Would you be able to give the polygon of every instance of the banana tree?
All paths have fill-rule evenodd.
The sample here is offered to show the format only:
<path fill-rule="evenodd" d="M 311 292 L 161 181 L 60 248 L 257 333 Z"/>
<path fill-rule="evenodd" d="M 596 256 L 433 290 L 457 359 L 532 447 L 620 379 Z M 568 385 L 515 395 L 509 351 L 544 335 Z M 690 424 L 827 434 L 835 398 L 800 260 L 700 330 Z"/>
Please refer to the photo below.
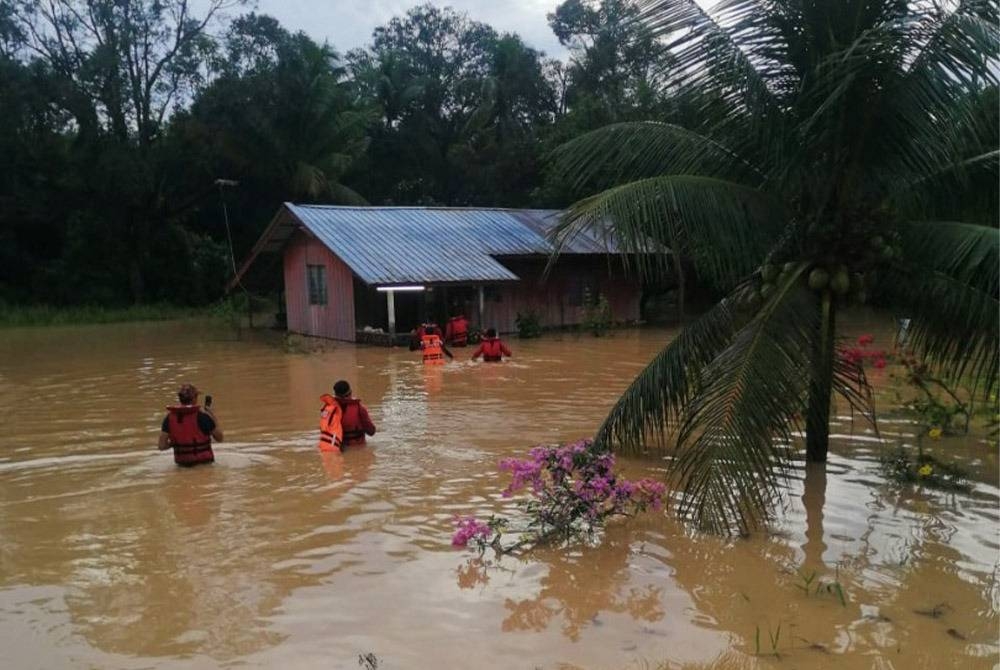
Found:
<path fill-rule="evenodd" d="M 629 255 L 630 270 L 648 277 L 667 270 L 665 247 L 686 260 L 725 297 L 664 347 L 619 399 L 595 437 L 598 447 L 634 452 L 674 442 L 674 471 L 682 487 L 681 514 L 714 531 L 746 530 L 766 518 L 783 495 L 783 477 L 795 457 L 794 438 L 804 430 L 806 459 L 821 462 L 827 459 L 831 402 L 835 392 L 874 418 L 862 371 L 837 354 L 837 316 L 852 303 L 874 302 L 912 318 L 909 344 L 930 362 L 966 380 L 978 391 L 991 390 L 997 381 L 1000 262 L 997 222 L 998 110 L 997 89 L 997 3 L 991 0 L 915 3 L 887 0 L 804 2 L 800 0 L 724 0 L 708 11 L 692 0 L 646 0 L 639 15 L 675 56 L 673 91 L 698 112 L 685 128 L 665 121 L 614 124 L 571 140 L 554 153 L 555 173 L 577 187 L 599 189 L 570 207 L 554 237 L 560 243 L 585 230 L 612 240 Z"/>

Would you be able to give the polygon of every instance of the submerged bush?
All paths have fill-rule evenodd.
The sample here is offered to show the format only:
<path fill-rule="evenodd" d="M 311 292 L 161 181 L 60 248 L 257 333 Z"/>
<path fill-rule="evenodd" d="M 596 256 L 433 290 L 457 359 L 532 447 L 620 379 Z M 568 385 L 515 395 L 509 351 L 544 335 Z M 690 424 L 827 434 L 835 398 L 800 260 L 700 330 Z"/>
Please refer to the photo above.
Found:
<path fill-rule="evenodd" d="M 957 465 L 945 463 L 922 451 L 914 455 L 901 446 L 893 452 L 882 457 L 881 464 L 884 476 L 895 483 L 903 485 L 918 485 L 936 489 L 965 491 L 969 489 L 968 474 Z M 939 428 L 937 435 L 940 436 Z"/>
<path fill-rule="evenodd" d="M 540 336 L 542 332 L 540 317 L 534 310 L 530 310 L 524 313 L 518 312 L 516 316 L 515 323 L 519 338 L 526 339 L 535 338 Z"/>
<path fill-rule="evenodd" d="M 592 298 L 588 295 L 585 304 L 582 323 L 583 328 L 596 337 L 601 337 L 612 327 L 612 315 L 610 305 L 607 299 L 603 294 L 598 294 L 597 298 Z"/>
<path fill-rule="evenodd" d="M 589 439 L 561 446 L 538 446 L 531 449 L 527 459 L 510 458 L 500 461 L 500 470 L 511 474 L 511 481 L 501 495 L 507 498 L 525 490 L 530 496 L 519 504 L 523 516 L 518 525 L 504 517 L 492 516 L 486 522 L 470 517 L 457 518 L 452 544 L 463 547 L 472 542 L 482 550 L 489 547 L 505 553 L 546 542 L 589 539 L 613 516 L 631 516 L 649 509 L 658 510 L 662 508 L 665 495 L 665 484 L 651 479 L 629 481 L 613 473 L 615 458 L 613 454 L 595 452 Z M 501 542 L 505 532 L 517 536 L 516 542 L 506 546 Z"/>

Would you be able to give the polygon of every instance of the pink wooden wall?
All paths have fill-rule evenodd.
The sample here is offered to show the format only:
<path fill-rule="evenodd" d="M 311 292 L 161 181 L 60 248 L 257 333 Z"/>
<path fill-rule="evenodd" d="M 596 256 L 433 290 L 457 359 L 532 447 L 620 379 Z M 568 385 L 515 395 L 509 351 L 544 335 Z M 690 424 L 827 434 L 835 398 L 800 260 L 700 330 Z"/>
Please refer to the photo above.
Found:
<path fill-rule="evenodd" d="M 284 254 L 284 277 L 287 319 L 287 327 L 290 332 L 347 341 L 355 341 L 354 295 L 352 270 L 322 244 L 309 235 L 299 231 L 289 243 Z M 327 305 L 310 305 L 306 265 L 322 265 L 326 266 Z"/>
<path fill-rule="evenodd" d="M 640 316 L 641 287 L 637 281 L 624 277 L 620 268 L 610 272 L 606 260 L 564 256 L 546 279 L 541 279 L 544 262 L 500 260 L 521 278 L 520 282 L 498 287 L 495 292 L 499 297 L 499 301 L 486 298 L 483 327 L 495 327 L 501 332 L 514 332 L 517 313 L 533 310 L 540 316 L 541 324 L 547 328 L 581 324 L 584 307 L 570 304 L 576 277 L 592 278 L 598 291 L 608 299 L 614 322 L 637 321 Z"/>

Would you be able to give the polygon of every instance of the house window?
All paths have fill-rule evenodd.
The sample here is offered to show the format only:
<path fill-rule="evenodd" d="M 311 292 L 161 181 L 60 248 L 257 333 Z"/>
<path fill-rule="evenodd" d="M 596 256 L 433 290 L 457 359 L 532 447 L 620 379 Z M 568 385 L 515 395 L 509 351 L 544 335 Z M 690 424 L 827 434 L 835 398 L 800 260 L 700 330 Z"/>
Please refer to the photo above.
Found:
<path fill-rule="evenodd" d="M 324 265 L 307 265 L 307 277 L 309 300 L 309 305 L 327 305 L 327 289 Z"/>
<path fill-rule="evenodd" d="M 597 291 L 597 281 L 592 277 L 572 276 L 567 283 L 567 301 L 569 306 L 576 307 L 580 307 L 595 299 Z"/>

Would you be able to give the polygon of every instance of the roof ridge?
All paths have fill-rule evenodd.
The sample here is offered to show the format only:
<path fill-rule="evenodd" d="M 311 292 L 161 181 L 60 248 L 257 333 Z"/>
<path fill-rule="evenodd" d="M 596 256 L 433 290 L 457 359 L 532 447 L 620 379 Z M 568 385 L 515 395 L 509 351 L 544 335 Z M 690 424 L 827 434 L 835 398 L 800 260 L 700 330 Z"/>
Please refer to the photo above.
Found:
<path fill-rule="evenodd" d="M 556 208 L 537 208 L 527 207 L 519 208 L 497 207 L 436 206 L 400 205 L 370 205 L 366 206 L 352 205 L 312 204 L 301 204 L 290 202 L 284 204 L 298 208 L 303 208 L 333 210 L 358 210 L 362 211 L 385 210 L 410 210 L 433 211 L 490 211 L 513 212 L 548 212 L 557 213 L 563 210 Z"/>

